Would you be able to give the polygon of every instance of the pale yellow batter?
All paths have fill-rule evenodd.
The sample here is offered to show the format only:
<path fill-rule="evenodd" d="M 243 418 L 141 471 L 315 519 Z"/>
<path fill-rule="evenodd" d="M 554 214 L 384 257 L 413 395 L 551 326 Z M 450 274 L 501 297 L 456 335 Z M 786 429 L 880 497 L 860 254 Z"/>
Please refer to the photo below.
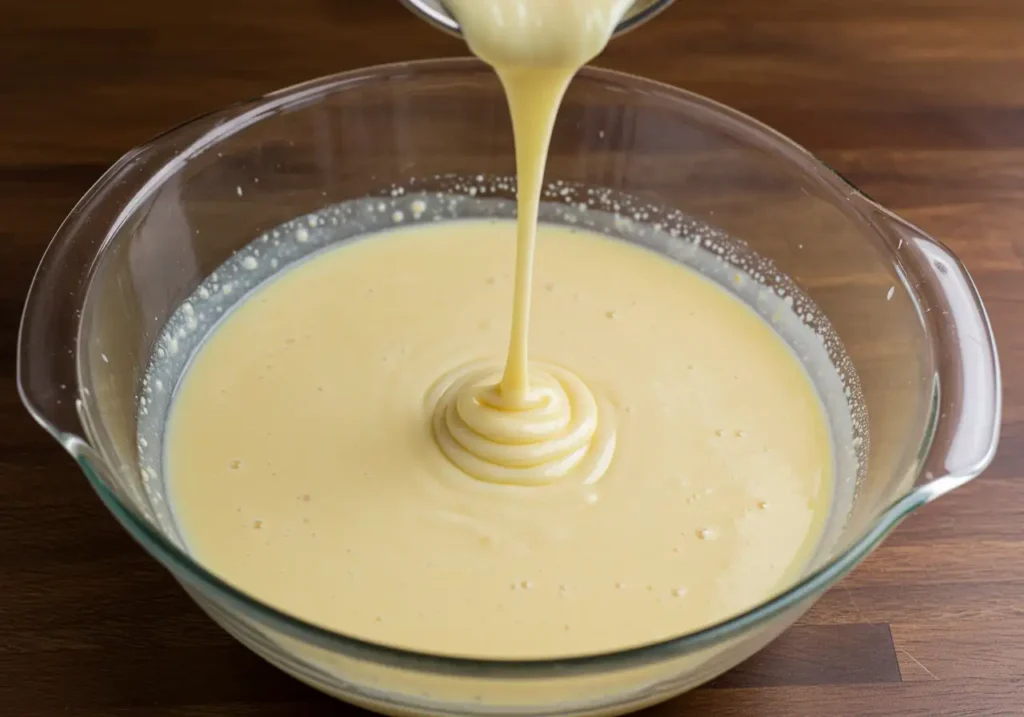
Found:
<path fill-rule="evenodd" d="M 574 72 L 603 48 L 629 0 L 448 0 L 474 51 L 495 67 L 506 89 L 517 138 L 519 223 L 464 221 L 398 230 L 347 246 L 294 269 L 245 302 L 199 352 L 178 391 L 169 424 L 165 460 L 173 503 L 189 546 L 207 567 L 262 600 L 314 623 L 366 639 L 428 652 L 499 658 L 539 658 L 614 650 L 675 636 L 730 616 L 764 599 L 802 568 L 816 543 L 829 506 L 832 457 L 825 415 L 809 379 L 784 342 L 747 307 L 696 273 L 640 248 L 584 232 L 546 226 L 535 237 L 544 161 L 558 104 Z"/>
<path fill-rule="evenodd" d="M 254 596 L 310 621 L 363 638 L 431 652 L 498 657 L 541 657 L 609 650 L 677 635 L 728 616 L 766 597 L 800 569 L 817 540 L 830 498 L 831 453 L 823 409 L 801 365 L 772 329 L 743 304 L 695 272 L 647 250 L 594 234 L 541 226 L 531 348 L 544 362 L 568 367 L 610 405 L 617 424 L 617 445 L 608 471 L 593 485 L 566 479 L 540 486 L 500 485 L 469 477 L 438 452 L 432 432 L 430 395 L 439 376 L 476 359 L 499 361 L 504 346 L 515 241 L 512 222 L 464 221 L 401 229 L 337 249 L 293 269 L 249 299 L 207 340 L 178 391 L 169 427 L 166 456 L 172 502 L 189 545 L 201 562 Z"/>

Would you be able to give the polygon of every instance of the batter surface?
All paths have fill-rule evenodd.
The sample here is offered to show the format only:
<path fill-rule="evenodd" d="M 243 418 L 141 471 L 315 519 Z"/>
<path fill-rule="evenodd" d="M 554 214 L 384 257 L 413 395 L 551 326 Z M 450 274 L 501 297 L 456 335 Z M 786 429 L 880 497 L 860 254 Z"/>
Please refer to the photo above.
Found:
<path fill-rule="evenodd" d="M 615 420 L 615 454 L 598 481 L 577 475 L 539 485 L 495 483 L 469 476 L 438 450 L 433 428 L 440 377 L 477 360 L 500 368 L 508 338 L 508 297 L 512 292 L 516 231 L 513 221 L 465 220 L 399 228 L 327 251 L 288 270 L 239 305 L 200 348 L 174 397 L 164 453 L 171 502 L 191 552 L 208 568 L 259 599 L 310 622 L 365 639 L 428 652 L 501 658 L 541 658 L 618 649 L 678 635 L 727 617 L 763 600 L 801 570 L 818 540 L 830 502 L 832 451 L 824 410 L 804 369 L 782 339 L 747 306 L 693 270 L 645 249 L 582 230 L 540 225 L 531 336 L 531 360 L 572 371 Z"/>

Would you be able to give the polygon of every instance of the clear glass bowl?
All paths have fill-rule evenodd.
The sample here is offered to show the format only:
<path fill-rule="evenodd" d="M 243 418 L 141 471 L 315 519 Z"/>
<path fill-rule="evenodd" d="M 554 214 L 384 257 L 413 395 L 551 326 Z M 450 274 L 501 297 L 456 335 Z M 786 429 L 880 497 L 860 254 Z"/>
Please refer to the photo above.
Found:
<path fill-rule="evenodd" d="M 280 668 L 325 692 L 378 711 L 395 714 L 476 715 L 616 714 L 632 710 L 690 689 L 735 665 L 772 640 L 863 558 L 911 511 L 976 477 L 994 457 L 1000 421 L 1000 378 L 991 328 L 970 277 L 945 247 L 865 197 L 800 147 L 746 116 L 697 96 L 658 83 L 603 70 L 585 69 L 572 85 L 557 124 L 549 164 L 549 202 L 576 202 L 584 195 L 624 202 L 648 222 L 713 227 L 724 260 L 757 268 L 769 288 L 798 298 L 845 366 L 860 432 L 855 446 L 839 446 L 859 458 L 844 504 L 832 512 L 829 541 L 797 583 L 747 612 L 696 633 L 632 650 L 553 661 L 491 661 L 416 654 L 331 633 L 273 609 L 209 573 L 186 553 L 161 501 L 162 489 L 140 470 L 137 424 L 142 377 L 164 323 L 209 274 L 263 231 L 329 204 L 370 196 L 401 203 L 414 191 L 456 191 L 461 177 L 514 175 L 512 134 L 501 88 L 490 70 L 473 60 L 445 60 L 377 67 L 320 79 L 195 119 L 126 154 L 94 185 L 65 221 L 47 250 L 29 293 L 20 334 L 18 376 L 21 395 L 30 412 L 74 457 L 106 506 L 137 541 L 172 573 L 202 608 L 239 640 Z M 700 231 L 670 241 L 701 241 Z"/>

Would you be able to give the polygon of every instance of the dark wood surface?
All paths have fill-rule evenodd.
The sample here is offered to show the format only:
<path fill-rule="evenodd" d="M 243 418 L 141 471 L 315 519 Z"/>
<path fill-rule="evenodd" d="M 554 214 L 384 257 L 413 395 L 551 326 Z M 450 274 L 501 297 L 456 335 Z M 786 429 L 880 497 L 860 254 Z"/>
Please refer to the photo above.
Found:
<path fill-rule="evenodd" d="M 803 143 L 875 198 L 948 243 L 971 269 L 991 314 L 1001 352 L 1006 398 L 1001 452 L 986 475 L 912 517 L 855 572 L 827 594 L 802 621 L 763 653 L 706 687 L 650 711 L 650 715 L 995 715 L 1024 713 L 1024 333 L 1017 315 L 1024 307 L 1024 8 L 1020 0 L 681 0 L 656 22 L 614 43 L 599 63 L 691 89 L 746 111 Z M 170 3 L 104 0 L 0 1 L 0 588 L 0 715 L 92 717 L 263 717 L 358 714 L 284 677 L 236 644 L 198 612 L 168 575 L 143 553 L 105 512 L 67 456 L 27 417 L 14 392 L 14 358 L 18 315 L 33 270 L 51 234 L 79 196 L 125 149 L 196 114 L 311 77 L 370 64 L 465 53 L 459 43 L 426 27 L 391 0 L 180 0 Z"/>

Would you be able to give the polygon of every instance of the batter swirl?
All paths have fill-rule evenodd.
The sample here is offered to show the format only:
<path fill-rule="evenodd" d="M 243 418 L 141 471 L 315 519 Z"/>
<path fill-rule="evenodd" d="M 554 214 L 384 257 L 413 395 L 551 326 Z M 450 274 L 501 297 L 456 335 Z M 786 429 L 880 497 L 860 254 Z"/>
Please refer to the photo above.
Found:
<path fill-rule="evenodd" d="M 600 411 L 598 400 L 584 382 L 569 370 L 549 364 L 531 364 L 530 387 L 522 404 L 511 406 L 499 389 L 500 367 L 480 362 L 460 367 L 442 378 L 429 394 L 428 403 L 434 407 L 434 434 L 439 446 L 452 463 L 473 477 L 493 483 L 523 485 L 542 485 L 572 475 L 584 483 L 592 483 L 599 479 L 610 463 L 615 444 L 615 435 L 611 413 L 606 403 Z"/>

